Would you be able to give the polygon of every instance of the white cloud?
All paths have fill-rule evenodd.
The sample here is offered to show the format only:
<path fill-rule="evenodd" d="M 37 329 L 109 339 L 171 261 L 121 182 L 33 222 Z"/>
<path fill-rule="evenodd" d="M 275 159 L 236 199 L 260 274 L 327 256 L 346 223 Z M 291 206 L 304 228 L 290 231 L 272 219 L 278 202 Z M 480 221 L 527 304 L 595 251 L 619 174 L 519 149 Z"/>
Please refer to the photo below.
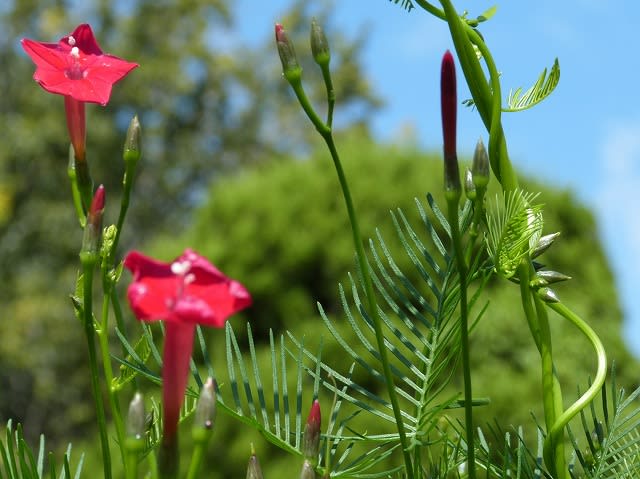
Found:
<path fill-rule="evenodd" d="M 601 187 L 596 206 L 606 248 L 614 268 L 626 315 L 627 343 L 640 355 L 640 295 L 638 291 L 639 282 L 637 273 L 640 269 L 640 203 L 637 198 L 640 193 L 640 118 L 630 121 L 617 121 L 607 129 L 600 154 L 601 166 Z"/>

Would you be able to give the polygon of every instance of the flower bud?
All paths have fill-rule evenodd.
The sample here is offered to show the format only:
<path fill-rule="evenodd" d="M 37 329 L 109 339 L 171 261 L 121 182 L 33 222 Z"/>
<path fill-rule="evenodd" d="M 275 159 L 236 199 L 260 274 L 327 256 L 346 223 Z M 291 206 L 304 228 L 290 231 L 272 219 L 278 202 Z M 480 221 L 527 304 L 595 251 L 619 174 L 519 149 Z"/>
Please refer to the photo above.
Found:
<path fill-rule="evenodd" d="M 544 287 L 537 290 L 537 294 L 544 302 L 549 303 L 557 303 L 560 301 L 559 299 L 553 290 L 547 287 Z"/>
<path fill-rule="evenodd" d="M 137 454 L 144 450 L 146 441 L 146 419 L 144 403 L 142 393 L 136 392 L 129 405 L 126 427 L 127 436 L 125 439 L 125 449 L 130 453 Z"/>
<path fill-rule="evenodd" d="M 479 139 L 476 145 L 473 158 L 472 167 L 473 181 L 478 189 L 486 187 L 489 181 L 490 173 L 489 159 L 487 151 L 481 139 Z"/>
<path fill-rule="evenodd" d="M 216 410 L 216 394 L 212 377 L 208 378 L 202 388 L 197 404 L 195 414 L 193 433 L 194 438 L 199 439 L 201 438 L 206 440 L 210 435 L 215 420 Z"/>
<path fill-rule="evenodd" d="M 468 168 L 466 168 L 464 178 L 464 188 L 466 197 L 471 201 L 475 200 L 477 196 L 476 186 L 473 180 L 473 176 L 472 171 Z"/>
<path fill-rule="evenodd" d="M 141 155 L 140 141 L 141 133 L 141 129 L 138 116 L 134 115 L 129 125 L 126 136 L 124 147 L 123 156 L 125 163 L 137 163 Z"/>
<path fill-rule="evenodd" d="M 248 463 L 246 479 L 263 479 L 263 476 L 258 459 L 252 444 L 252 453 Z"/>
<path fill-rule="evenodd" d="M 278 23 L 275 26 L 275 36 L 279 55 L 282 63 L 283 73 L 289 83 L 293 83 L 300 80 L 302 73 L 302 69 L 298 63 L 293 44 L 288 37 L 288 36 L 282 25 Z"/>
<path fill-rule="evenodd" d="M 311 24 L 310 39 L 311 48 L 313 57 L 316 63 L 321 66 L 328 66 L 330 59 L 330 51 L 328 42 L 324 31 L 313 17 Z"/>
<path fill-rule="evenodd" d="M 445 193 L 448 195 L 452 194 L 452 198 L 461 191 L 461 187 L 457 157 L 456 142 L 457 98 L 456 77 L 454 60 L 451 52 L 447 50 L 443 56 L 441 68 L 441 108 L 444 148 L 445 174 Z"/>
<path fill-rule="evenodd" d="M 144 438 L 146 430 L 146 416 L 144 403 L 142 393 L 136 392 L 129 405 L 127 420 L 127 435 L 133 438 L 138 439 Z"/>
<path fill-rule="evenodd" d="M 94 195 L 87 215 L 82 248 L 82 252 L 85 253 L 96 254 L 98 251 L 98 246 L 100 239 L 102 223 L 102 219 L 105 201 L 105 190 L 103 185 L 100 185 L 97 189 Z"/>
<path fill-rule="evenodd" d="M 571 277 L 562 273 L 556 271 L 548 270 L 543 270 L 541 271 L 537 271 L 531 285 L 533 288 L 538 287 L 547 286 L 554 283 L 565 281 L 572 279 Z"/>
<path fill-rule="evenodd" d="M 539 256 L 543 253 L 552 245 L 555 240 L 560 234 L 560 231 L 555 233 L 549 234 L 541 237 L 538 241 L 536 245 L 533 249 L 531 254 L 531 258 L 535 258 Z"/>
<path fill-rule="evenodd" d="M 307 420 L 303 434 L 303 442 L 302 449 L 304 457 L 311 462 L 312 466 L 316 464 L 318 459 L 320 440 L 321 418 L 321 413 L 319 401 L 316 399 L 313 403 Z"/>
<path fill-rule="evenodd" d="M 305 459 L 299 478 L 302 479 L 314 479 L 316 478 L 316 474 L 313 467 L 309 461 Z"/>

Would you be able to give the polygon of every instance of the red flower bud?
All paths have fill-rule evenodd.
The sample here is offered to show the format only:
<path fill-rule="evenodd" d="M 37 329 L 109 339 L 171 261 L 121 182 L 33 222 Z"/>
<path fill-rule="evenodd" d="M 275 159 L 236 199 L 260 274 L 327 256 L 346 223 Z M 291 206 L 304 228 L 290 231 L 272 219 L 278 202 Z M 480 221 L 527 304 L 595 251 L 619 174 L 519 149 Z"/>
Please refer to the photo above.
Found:
<path fill-rule="evenodd" d="M 456 77 L 454 60 L 451 52 L 447 50 L 443 56 L 441 70 L 441 108 L 444 145 L 445 175 L 445 191 L 460 192 L 461 186 L 457 159 L 456 142 L 457 98 Z"/>
<path fill-rule="evenodd" d="M 102 224 L 102 220 L 105 202 L 105 189 L 103 185 L 100 185 L 97 189 L 94 195 L 88 213 L 84 233 L 82 251 L 84 253 L 96 254 L 98 250 L 98 246 L 101 234 Z"/>
<path fill-rule="evenodd" d="M 303 452 L 305 459 L 309 460 L 314 465 L 317 463 L 319 451 L 321 422 L 321 413 L 319 401 L 316 399 L 313 403 L 306 423 L 303 435 Z"/>
<path fill-rule="evenodd" d="M 275 35 L 277 46 L 283 69 L 283 74 L 289 83 L 293 83 L 300 80 L 302 73 L 302 68 L 299 66 L 293 44 L 290 40 L 283 26 L 279 23 L 275 25 Z"/>

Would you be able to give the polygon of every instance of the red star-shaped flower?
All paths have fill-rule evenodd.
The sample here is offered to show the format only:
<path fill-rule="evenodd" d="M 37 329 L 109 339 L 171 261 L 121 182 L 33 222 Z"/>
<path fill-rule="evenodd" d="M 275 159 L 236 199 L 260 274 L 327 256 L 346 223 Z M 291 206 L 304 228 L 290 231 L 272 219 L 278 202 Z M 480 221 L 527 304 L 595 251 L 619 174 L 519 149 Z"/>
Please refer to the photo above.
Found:
<path fill-rule="evenodd" d="M 128 298 L 137 319 L 147 321 L 161 320 L 191 324 L 199 324 L 221 328 L 229 316 L 251 304 L 251 298 L 245 288 L 238 282 L 230 279 L 225 276 L 205 258 L 188 248 L 180 257 L 170 263 L 164 263 L 145 256 L 135 251 L 129 253 L 125 259 L 124 265 L 134 274 L 134 280 L 128 289 Z"/>
<path fill-rule="evenodd" d="M 104 106 L 108 103 L 113 85 L 139 65 L 102 52 L 88 24 L 82 24 L 75 29 L 73 33 L 63 38 L 57 43 L 45 43 L 27 39 L 22 39 L 22 47 L 37 66 L 33 77 L 46 91 L 70 97 L 81 102 L 87 102 L 98 103 Z"/>
<path fill-rule="evenodd" d="M 251 305 L 251 298 L 244 286 L 224 275 L 205 258 L 187 248 L 182 255 L 170 263 L 160 262 L 135 251 L 128 253 L 123 264 L 132 272 L 134 277 L 127 294 L 132 309 L 139 320 L 146 321 L 165 320 L 165 336 L 162 371 L 163 389 L 163 437 L 162 444 L 163 454 L 174 457 L 177 452 L 177 427 L 188 378 L 189 364 L 192 352 L 195 324 L 217 327 L 223 327 L 227 317 Z"/>

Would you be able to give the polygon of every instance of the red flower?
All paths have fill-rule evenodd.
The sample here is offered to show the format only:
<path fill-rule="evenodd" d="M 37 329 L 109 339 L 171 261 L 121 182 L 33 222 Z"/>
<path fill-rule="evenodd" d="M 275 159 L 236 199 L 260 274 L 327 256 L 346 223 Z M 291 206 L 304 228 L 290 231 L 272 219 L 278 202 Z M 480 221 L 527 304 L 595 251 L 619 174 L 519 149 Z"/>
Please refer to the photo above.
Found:
<path fill-rule="evenodd" d="M 45 43 L 23 38 L 21 43 L 24 49 L 36 65 L 34 78 L 46 91 L 70 97 L 78 101 L 98 103 L 104 106 L 109 102 L 112 86 L 139 65 L 102 52 L 88 24 L 82 24 L 75 29 L 73 33 L 63 38 L 57 43 Z"/>
<path fill-rule="evenodd" d="M 125 256 L 124 264 L 134 275 L 133 281 L 128 289 L 127 296 L 132 309 L 139 320 L 146 321 L 164 320 L 166 325 L 162 372 L 163 384 L 163 420 L 164 424 L 163 447 L 175 443 L 179 415 L 187 383 L 195 326 L 199 324 L 221 328 L 229 316 L 251 305 L 251 296 L 239 282 L 229 279 L 206 259 L 188 248 L 180 257 L 170 263 L 160 262 L 134 251 Z"/>

